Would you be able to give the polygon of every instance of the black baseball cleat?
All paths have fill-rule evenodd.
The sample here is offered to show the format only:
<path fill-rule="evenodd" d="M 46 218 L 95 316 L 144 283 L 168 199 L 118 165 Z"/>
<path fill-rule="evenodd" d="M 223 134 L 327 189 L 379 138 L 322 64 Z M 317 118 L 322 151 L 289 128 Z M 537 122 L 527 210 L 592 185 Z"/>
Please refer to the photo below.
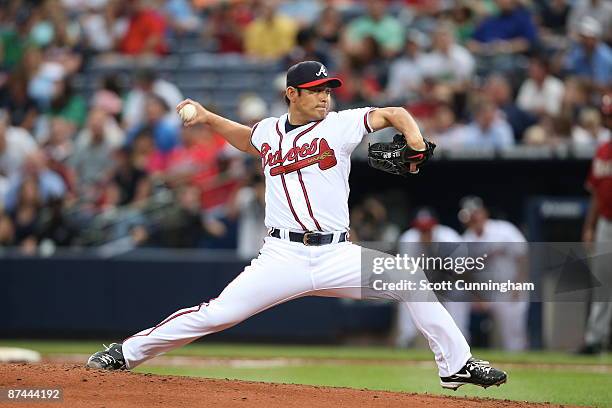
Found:
<path fill-rule="evenodd" d="M 576 351 L 575 354 L 582 355 L 595 355 L 600 354 L 604 352 L 602 345 L 598 343 L 593 343 L 595 344 L 586 344 Z"/>
<path fill-rule="evenodd" d="M 86 367 L 107 370 L 121 370 L 126 369 L 126 363 L 122 353 L 122 345 L 117 343 L 112 343 L 108 346 L 104 345 L 105 350 L 94 353 L 87 361 Z"/>
<path fill-rule="evenodd" d="M 490 362 L 473 358 L 470 358 L 461 370 L 449 377 L 440 377 L 440 385 L 444 388 L 456 390 L 463 385 L 468 384 L 472 384 L 486 388 L 493 385 L 499 386 L 507 381 L 507 373 L 490 366 Z"/>

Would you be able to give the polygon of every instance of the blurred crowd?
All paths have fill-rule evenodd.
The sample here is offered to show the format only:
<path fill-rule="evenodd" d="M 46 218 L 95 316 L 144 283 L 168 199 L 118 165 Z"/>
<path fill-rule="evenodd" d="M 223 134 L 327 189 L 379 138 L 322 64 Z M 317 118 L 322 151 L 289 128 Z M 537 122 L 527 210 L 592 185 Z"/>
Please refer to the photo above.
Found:
<path fill-rule="evenodd" d="M 89 98 L 75 88 L 74 76 L 97 62 L 122 59 L 160 61 L 174 54 L 177 40 L 188 39 L 200 49 L 213 54 L 241 54 L 248 61 L 275 63 L 281 79 L 287 66 L 306 59 L 318 59 L 345 82 L 333 95 L 336 108 L 391 105 L 404 106 L 418 119 L 424 133 L 443 149 L 504 148 L 518 144 L 592 149 L 609 140 L 612 108 L 612 2 L 601 0 L 375 0 L 277 1 L 255 0 L 0 0 L 0 246 L 18 246 L 27 253 L 69 245 L 109 245 L 121 241 L 123 247 L 144 246 L 235 248 L 244 256 L 256 255 L 266 231 L 263 226 L 263 184 L 256 159 L 243 156 L 206 127 L 183 128 L 173 108 L 184 96 L 178 86 L 149 70 L 134 71 L 132 85 L 126 88 L 117 76 L 107 75 Z M 394 225 L 381 226 L 376 220 L 386 208 L 367 199 L 352 216 L 353 227 L 366 239 L 390 239 L 399 233 Z M 236 116 L 250 126 L 265 116 L 283 113 L 284 80 L 280 80 L 278 103 L 268 104 L 252 93 L 241 98 Z"/>

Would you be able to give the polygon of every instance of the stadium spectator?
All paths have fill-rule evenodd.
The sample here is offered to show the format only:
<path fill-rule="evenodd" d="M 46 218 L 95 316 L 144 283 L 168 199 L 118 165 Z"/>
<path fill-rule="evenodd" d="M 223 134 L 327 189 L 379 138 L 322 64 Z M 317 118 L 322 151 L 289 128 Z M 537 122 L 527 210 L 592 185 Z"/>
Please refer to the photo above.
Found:
<path fill-rule="evenodd" d="M 91 98 L 90 104 L 90 108 L 100 108 L 113 117 L 116 121 L 120 121 L 124 103 L 120 96 L 122 93 L 122 86 L 119 77 L 111 74 L 102 78 L 100 85 Z"/>
<path fill-rule="evenodd" d="M 36 143 L 28 132 L 22 128 L 10 126 L 10 121 L 8 113 L 4 110 L 0 110 L 0 177 L 12 178 L 17 177 L 28 155 L 34 152 L 37 148 Z"/>
<path fill-rule="evenodd" d="M 475 12 L 469 2 L 464 2 L 460 1 L 456 2 L 451 12 L 451 20 L 455 28 L 455 37 L 459 44 L 465 45 L 472 36 L 475 27 L 474 18 Z"/>
<path fill-rule="evenodd" d="M 608 45 L 601 41 L 602 29 L 601 24 L 594 18 L 587 16 L 581 20 L 578 29 L 579 41 L 573 45 L 566 56 L 565 63 L 565 68 L 569 73 L 589 80 L 592 84 L 603 92 L 604 88 L 608 86 L 612 83 L 612 50 Z"/>
<path fill-rule="evenodd" d="M 75 144 L 77 148 L 81 146 L 86 146 L 90 144 L 94 133 L 99 132 L 103 133 L 104 137 L 104 143 L 113 148 L 121 147 L 125 141 L 125 134 L 123 130 L 105 108 L 97 104 L 93 104 L 89 112 L 87 121 L 85 127 L 80 130 L 75 139 Z"/>
<path fill-rule="evenodd" d="M 162 163 L 164 167 L 166 164 L 168 155 L 156 148 L 153 134 L 153 130 L 149 127 L 145 127 L 136 133 L 130 148 L 130 160 L 134 167 L 142 171 L 149 173 L 154 162 L 155 163 Z"/>
<path fill-rule="evenodd" d="M 349 52 L 354 53 L 354 48 L 359 48 L 364 38 L 369 37 L 373 37 L 380 46 L 385 57 L 395 56 L 402 48 L 404 44 L 405 35 L 403 27 L 398 20 L 387 12 L 387 3 L 383 0 L 373 0 L 366 2 L 367 14 L 357 18 L 350 23 L 346 29 L 346 35 L 347 45 Z"/>
<path fill-rule="evenodd" d="M 257 254 L 261 247 L 262 242 L 267 233 L 264 221 L 265 191 L 265 184 L 263 178 L 259 173 L 259 169 L 255 169 L 256 173 L 251 174 L 251 180 L 244 186 L 239 189 L 229 207 L 228 214 L 230 218 L 238 218 L 238 227 L 237 252 L 239 256 L 246 259 Z"/>
<path fill-rule="evenodd" d="M 6 83 L 0 89 L 0 108 L 9 112 L 12 126 L 23 128 L 30 132 L 33 131 L 39 112 L 35 102 L 27 93 L 28 83 L 28 79 L 25 73 L 20 70 L 14 70 L 8 77 Z"/>
<path fill-rule="evenodd" d="M 176 198 L 173 202 L 170 208 L 165 210 L 158 225 L 151 228 L 151 235 L 146 245 L 158 247 L 183 248 L 192 248 L 197 247 L 200 241 L 208 237 L 222 236 L 225 231 L 223 225 L 217 222 L 210 222 L 202 216 L 200 201 L 201 193 L 197 186 L 189 185 L 185 185 L 176 190 Z"/>
<path fill-rule="evenodd" d="M 118 10 L 120 6 L 118 2 L 114 1 L 100 0 L 93 0 L 86 3 L 86 6 L 79 11 L 79 21 L 82 33 L 82 38 L 83 46 L 87 51 L 95 53 L 109 53 L 115 50 L 116 45 L 120 39 L 120 35 L 123 28 L 127 28 L 127 19 L 120 15 Z M 75 6 L 79 6 L 84 3 L 79 2 L 75 2 Z"/>
<path fill-rule="evenodd" d="M 163 99 L 167 107 L 173 109 L 183 98 L 181 91 L 172 83 L 164 79 L 160 78 L 151 70 L 141 70 L 135 74 L 135 85 L 126 96 L 123 106 L 122 125 L 124 129 L 131 129 L 144 120 L 147 98 L 149 94 L 153 94 Z M 169 118 L 178 121 L 178 117 L 173 111 L 168 113 Z"/>
<path fill-rule="evenodd" d="M 546 48 L 554 50 L 559 50 L 563 48 L 567 45 L 567 38 L 566 29 L 570 8 L 569 0 L 536 0 L 535 4 L 537 12 L 536 17 L 538 24 L 538 30 L 541 41 Z"/>
<path fill-rule="evenodd" d="M 322 6 L 322 2 L 307 0 L 295 0 L 291 1 L 282 1 L 279 5 L 279 13 L 291 18 L 298 22 L 298 26 L 309 26 L 319 22 L 315 20 L 320 14 Z"/>
<path fill-rule="evenodd" d="M 563 95 L 561 107 L 561 120 L 569 126 L 573 123 L 578 120 L 579 114 L 582 109 L 590 104 L 591 84 L 585 79 L 578 77 L 569 77 L 564 80 L 565 87 L 565 91 Z M 567 134 L 569 136 L 569 128 Z"/>
<path fill-rule="evenodd" d="M 151 184 L 146 172 L 136 167 L 133 161 L 132 151 L 128 148 L 124 148 L 114 151 L 115 166 L 114 170 L 111 174 L 110 182 L 107 187 L 102 202 L 102 206 L 111 208 L 128 205 L 133 206 L 140 206 L 150 196 L 151 188 Z"/>
<path fill-rule="evenodd" d="M 124 4 L 127 9 L 127 14 L 129 18 L 127 30 L 119 42 L 119 51 L 124 54 L 132 56 L 143 55 L 150 56 L 167 54 L 168 50 L 165 38 L 165 32 L 167 28 L 167 23 L 164 16 L 154 9 L 148 6 L 145 0 L 132 0 Z"/>
<path fill-rule="evenodd" d="M 262 59 L 276 59 L 285 56 L 294 46 L 298 29 L 298 25 L 296 21 L 277 12 L 277 2 L 271 0 L 262 3 L 259 8 L 257 18 L 247 25 L 244 36 L 244 48 L 247 55 L 251 57 Z"/>
<path fill-rule="evenodd" d="M 337 89 L 334 93 L 334 100 L 338 108 L 356 106 L 368 100 L 368 104 L 374 99 L 371 97 L 379 91 L 380 86 L 376 80 L 371 78 L 364 78 L 361 74 L 359 62 L 355 59 L 345 55 L 340 63 L 338 71 L 335 76 L 341 79 L 343 83 L 342 87 Z"/>
<path fill-rule="evenodd" d="M 387 98 L 395 102 L 404 103 L 411 98 L 415 97 L 422 82 L 423 74 L 421 64 L 422 50 L 426 44 L 427 40 L 426 36 L 418 30 L 410 30 L 407 35 L 404 48 L 401 54 L 390 63 L 386 94 Z"/>
<path fill-rule="evenodd" d="M 284 65 L 289 67 L 301 61 L 312 60 L 318 61 L 325 65 L 329 69 L 333 69 L 333 64 L 330 64 L 330 57 L 325 49 L 319 46 L 319 42 L 315 31 L 311 28 L 301 28 L 296 35 L 296 45 L 285 58 Z"/>
<path fill-rule="evenodd" d="M 179 142 L 179 127 L 177 122 L 170 115 L 172 112 L 163 98 L 153 94 L 147 96 L 145 108 L 145 117 L 143 121 L 130 130 L 127 136 L 127 143 L 131 144 L 137 134 L 146 128 L 151 129 L 154 139 L 155 147 L 164 154 L 168 154 Z"/>
<path fill-rule="evenodd" d="M 539 47 L 537 30 L 530 12 L 516 0 L 495 0 L 499 11 L 494 14 L 485 17 L 477 26 L 467 44 L 468 49 L 474 54 L 478 61 L 478 72 L 485 75 L 492 72 L 503 73 L 509 76 L 521 70 L 525 63 L 524 54 Z"/>
<path fill-rule="evenodd" d="M 573 2 L 568 19 L 567 27 L 566 31 L 574 37 L 579 36 L 581 29 L 581 23 L 585 17 L 589 17 L 598 21 L 600 26 L 602 29 L 602 36 L 607 41 L 611 39 L 612 31 L 612 3 L 604 0 L 577 0 Z"/>
<path fill-rule="evenodd" d="M 105 111 L 98 108 L 90 111 L 87 123 L 86 128 L 82 130 L 77 140 L 74 152 L 70 158 L 69 163 L 77 175 L 77 193 L 79 197 L 88 199 L 87 201 L 96 202 L 99 198 L 100 185 L 109 179 L 110 173 L 112 169 L 112 161 L 108 159 L 112 157 L 113 145 L 111 141 L 112 136 L 107 133 L 109 119 Z"/>
<path fill-rule="evenodd" d="M 42 209 L 39 220 L 38 237 L 41 247 L 44 245 L 53 249 L 58 246 L 69 246 L 73 244 L 77 236 L 78 229 L 73 219 L 67 216 L 64 207 L 64 201 L 60 199 L 53 199 Z"/>
<path fill-rule="evenodd" d="M 5 199 L 7 192 L 9 188 L 9 182 L 7 178 L 1 175 L 0 176 L 0 216 L 2 215 L 4 210 L 5 204 Z"/>
<path fill-rule="evenodd" d="M 87 115 L 87 107 L 85 99 L 78 93 L 74 89 L 71 77 L 64 77 L 54 82 L 54 88 L 48 112 L 51 118 L 55 117 L 59 117 L 65 120 L 71 125 L 69 131 L 71 135 L 75 133 L 77 129 L 84 125 Z"/>
<path fill-rule="evenodd" d="M 160 160 L 161 156 L 156 156 L 149 164 L 148 169 L 154 176 L 174 188 L 180 187 L 184 185 L 195 185 L 199 188 L 208 183 L 217 176 L 219 172 L 217 160 L 217 151 L 211 148 L 204 140 L 208 135 L 206 130 L 202 126 L 182 127 L 181 135 L 182 143 L 172 149 L 166 157 Z"/>
<path fill-rule="evenodd" d="M 35 100 L 39 108 L 44 111 L 48 111 L 50 107 L 51 101 L 57 94 L 60 88 L 56 86 L 56 83 L 63 80 L 66 75 L 66 70 L 62 65 L 56 62 L 45 61 L 41 52 L 36 48 L 28 48 L 24 54 L 23 67 L 25 71 L 30 79 L 28 86 L 28 93 L 31 98 Z"/>
<path fill-rule="evenodd" d="M 41 151 L 35 150 L 26 157 L 23 163 L 21 172 L 10 180 L 9 187 L 5 197 L 5 208 L 11 212 L 16 206 L 22 186 L 25 180 L 33 180 L 37 182 L 39 192 L 43 205 L 53 199 L 62 198 L 66 192 L 66 186 L 61 176 L 49 169 L 45 155 Z"/>
<path fill-rule="evenodd" d="M 43 2 L 41 9 L 43 20 L 39 23 L 41 28 L 40 31 L 48 42 L 42 46 L 49 57 L 58 60 L 62 60 L 63 65 L 67 68 L 71 67 L 68 71 L 71 75 L 79 69 L 82 58 L 82 54 L 78 50 L 81 39 L 81 34 L 78 21 L 65 13 L 65 10 L 56 3 L 57 2 Z M 33 32 L 36 32 L 38 27 L 34 26 Z"/>
<path fill-rule="evenodd" d="M 427 134 L 431 136 L 432 141 L 437 144 L 440 149 L 449 148 L 453 148 L 461 145 L 463 135 L 465 131 L 465 126 L 462 124 L 457 122 L 455 114 L 452 108 L 447 104 L 442 104 L 436 108 L 434 118 Z"/>
<path fill-rule="evenodd" d="M 253 11 L 247 2 L 220 2 L 211 7 L 207 23 L 204 28 L 203 35 L 205 40 L 213 40 L 215 44 L 215 50 L 219 53 L 244 53 L 244 32 L 249 23 L 254 19 Z"/>
<path fill-rule="evenodd" d="M 506 147 L 513 146 L 515 142 L 510 124 L 503 118 L 503 116 L 493 103 L 486 101 L 482 101 L 474 107 L 473 111 L 475 116 L 473 121 L 464 128 L 460 138 L 461 146 L 469 148 L 491 148 L 498 149 Z"/>
<path fill-rule="evenodd" d="M 14 16 L 10 15 L 6 15 L 6 20 L 2 22 L 4 27 L 0 32 L 0 69 L 9 71 L 18 65 L 23 58 L 26 51 L 30 44 L 30 34 L 34 21 L 32 17 L 33 10 L 24 6 L 19 7 Z"/>
<path fill-rule="evenodd" d="M 38 242 L 38 231 L 40 219 L 40 212 L 43 206 L 43 201 L 36 178 L 32 177 L 24 178 L 18 189 L 15 205 L 10 211 L 11 216 L 14 229 L 14 238 L 15 244 L 21 248 L 24 253 L 31 254 L 35 252 Z"/>
<path fill-rule="evenodd" d="M 255 94 L 246 94 L 241 96 L 237 112 L 241 123 L 251 127 L 268 116 L 268 106 L 264 100 Z"/>
<path fill-rule="evenodd" d="M 342 17 L 337 8 L 332 5 L 327 5 L 321 12 L 318 19 L 317 24 L 314 25 L 314 29 L 317 33 L 317 37 L 321 39 L 329 48 L 335 48 L 340 40 L 340 32 L 339 27 L 342 27 Z"/>
<path fill-rule="evenodd" d="M 554 76 L 550 75 L 548 61 L 543 57 L 532 57 L 529 64 L 528 77 L 523 83 L 520 88 L 517 97 L 517 106 L 521 109 L 539 117 L 546 115 L 554 117 L 558 116 L 560 112 L 562 99 L 564 91 L 564 85 L 562 81 Z"/>
<path fill-rule="evenodd" d="M 422 55 L 420 62 L 422 72 L 426 72 L 428 76 L 452 85 L 453 89 L 463 91 L 474 73 L 475 61 L 470 52 L 465 48 L 455 42 L 454 35 L 451 27 L 447 25 L 439 25 L 433 33 L 432 50 Z"/>
<path fill-rule="evenodd" d="M 201 28 L 202 22 L 197 13 L 195 13 L 190 1 L 186 0 L 169 0 L 161 2 L 161 4 L 168 24 L 173 33 L 179 36 L 191 33 L 198 33 Z"/>
<path fill-rule="evenodd" d="M 524 131 L 529 127 L 537 123 L 537 117 L 525 111 L 518 106 L 513 99 L 512 88 L 508 80 L 503 76 L 494 74 L 487 78 L 483 88 L 483 93 L 485 98 L 493 102 L 499 110 L 503 112 L 505 118 L 511 126 L 515 140 L 518 141 L 522 140 Z"/>
<path fill-rule="evenodd" d="M 406 107 L 414 117 L 419 119 L 419 122 L 423 124 L 426 128 L 429 127 L 434 114 L 439 106 L 443 104 L 448 104 L 452 103 L 453 96 L 451 88 L 444 84 L 438 82 L 434 79 L 425 75 L 421 84 L 418 90 L 418 96 L 409 101 Z"/>
<path fill-rule="evenodd" d="M 4 213 L 0 210 L 0 248 L 5 247 L 9 247 L 14 246 L 15 236 L 15 232 L 13 224 L 11 219 L 9 215 Z"/>
<path fill-rule="evenodd" d="M 514 54 L 525 53 L 536 45 L 537 39 L 537 31 L 533 21 L 531 13 L 516 0 L 495 0 L 500 12 L 486 18 L 476 27 L 471 39 L 468 43 L 468 48 L 477 55 L 488 56 L 499 54 Z"/>
<path fill-rule="evenodd" d="M 66 187 L 68 193 L 73 194 L 76 188 L 76 176 L 72 168 L 68 165 L 66 161 L 72 154 L 74 149 L 73 138 L 73 128 L 72 124 L 63 118 L 59 117 L 53 117 L 50 121 L 49 126 L 50 130 L 48 136 L 41 145 L 47 158 L 47 165 L 50 170 L 58 174 L 62 179 Z"/>
<path fill-rule="evenodd" d="M 610 130 L 602 126 L 602 121 L 601 116 L 598 110 L 594 108 L 585 108 L 581 110 L 579 117 L 579 123 L 572 128 L 571 140 L 574 147 L 580 147 L 595 148 L 609 141 L 611 137 Z"/>

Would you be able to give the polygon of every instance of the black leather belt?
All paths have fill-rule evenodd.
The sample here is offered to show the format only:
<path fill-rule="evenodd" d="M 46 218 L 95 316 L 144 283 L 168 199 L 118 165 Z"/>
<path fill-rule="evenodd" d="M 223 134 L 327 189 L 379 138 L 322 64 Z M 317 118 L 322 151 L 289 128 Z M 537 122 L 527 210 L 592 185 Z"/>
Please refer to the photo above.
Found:
<path fill-rule="evenodd" d="M 304 233 L 294 232 L 289 231 L 289 240 L 293 242 L 298 242 L 302 243 L 307 246 L 317 246 L 329 244 L 333 242 L 334 237 L 334 233 L 305 232 Z M 276 228 L 272 228 L 269 235 L 276 238 L 281 238 L 281 230 Z M 339 237 L 338 242 L 343 242 L 347 241 L 348 233 L 346 232 L 342 232 Z"/>

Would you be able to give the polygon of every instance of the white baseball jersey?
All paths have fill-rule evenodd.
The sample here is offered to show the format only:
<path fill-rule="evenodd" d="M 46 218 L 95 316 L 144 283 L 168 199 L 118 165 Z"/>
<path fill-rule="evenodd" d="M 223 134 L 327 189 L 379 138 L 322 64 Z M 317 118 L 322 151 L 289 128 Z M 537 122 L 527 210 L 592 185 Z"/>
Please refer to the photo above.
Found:
<path fill-rule="evenodd" d="M 462 242 L 463 240 L 459 234 L 455 230 L 450 227 L 443 225 L 437 224 L 432 229 L 432 242 Z M 402 234 L 399 239 L 399 242 L 408 243 L 419 243 L 421 238 L 420 231 L 416 228 L 411 228 Z"/>
<path fill-rule="evenodd" d="M 349 229 L 349 213 L 348 209 L 350 160 L 350 155 L 366 134 L 372 131 L 369 121 L 369 112 L 374 109 L 369 107 L 336 112 L 330 112 L 325 119 L 304 125 L 285 133 L 285 123 L 288 119 L 288 113 L 278 118 L 272 117 L 263 120 L 254 126 L 251 135 L 251 142 L 260 153 L 266 184 L 265 198 L 266 206 L 265 226 L 269 228 L 275 227 L 298 231 L 340 231 Z"/>
<path fill-rule="evenodd" d="M 508 221 L 502 220 L 488 219 L 485 224 L 482 235 L 478 235 L 470 229 L 466 230 L 463 235 L 464 241 L 470 243 L 483 243 L 481 250 L 488 254 L 487 269 L 492 274 L 491 278 L 506 279 L 512 279 L 516 277 L 518 272 L 517 257 L 522 256 L 527 254 L 527 246 L 525 237 L 518 228 Z"/>

